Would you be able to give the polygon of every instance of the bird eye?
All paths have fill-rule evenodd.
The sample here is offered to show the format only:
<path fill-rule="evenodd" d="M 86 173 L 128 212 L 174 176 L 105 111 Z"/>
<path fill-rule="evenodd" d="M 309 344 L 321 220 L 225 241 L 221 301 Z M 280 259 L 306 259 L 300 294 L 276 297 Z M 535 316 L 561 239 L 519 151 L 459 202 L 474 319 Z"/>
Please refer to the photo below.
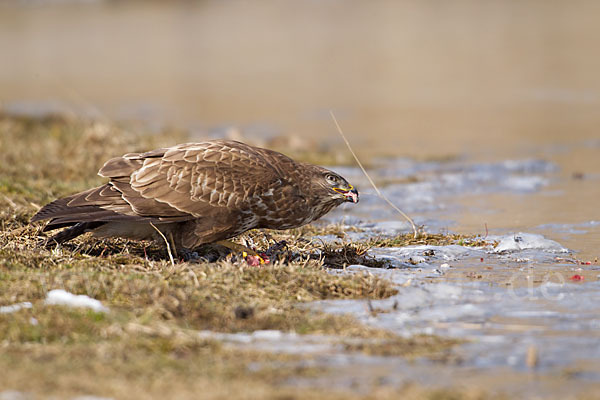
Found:
<path fill-rule="evenodd" d="M 331 174 L 327 174 L 325 178 L 326 178 L 327 182 L 332 185 L 335 185 L 339 184 L 339 180 L 336 176 Z"/>

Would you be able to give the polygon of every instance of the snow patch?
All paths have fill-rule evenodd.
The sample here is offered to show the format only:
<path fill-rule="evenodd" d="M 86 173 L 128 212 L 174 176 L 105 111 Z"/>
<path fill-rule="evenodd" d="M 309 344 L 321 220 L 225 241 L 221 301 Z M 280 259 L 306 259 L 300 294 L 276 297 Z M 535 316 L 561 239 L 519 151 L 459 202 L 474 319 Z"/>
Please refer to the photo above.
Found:
<path fill-rule="evenodd" d="M 0 391 L 0 400 L 27 400 L 32 398 L 32 397 L 24 393 L 18 391 L 10 390 Z"/>
<path fill-rule="evenodd" d="M 89 308 L 97 312 L 107 312 L 110 310 L 99 301 L 84 295 L 76 295 L 61 289 L 56 289 L 49 292 L 45 301 L 45 304 L 50 305 L 63 305 L 71 307 Z"/>
<path fill-rule="evenodd" d="M 18 303 L 10 305 L 4 306 L 0 306 L 0 314 L 11 313 L 18 311 L 22 309 L 27 309 L 32 308 L 32 304 L 29 302 L 20 302 L 22 303 Z"/>
<path fill-rule="evenodd" d="M 503 236 L 493 252 L 497 253 L 510 252 L 533 249 L 551 252 L 567 253 L 569 250 L 565 248 L 557 242 L 546 238 L 542 235 L 537 234 L 525 233 L 520 232 L 516 234 Z"/>

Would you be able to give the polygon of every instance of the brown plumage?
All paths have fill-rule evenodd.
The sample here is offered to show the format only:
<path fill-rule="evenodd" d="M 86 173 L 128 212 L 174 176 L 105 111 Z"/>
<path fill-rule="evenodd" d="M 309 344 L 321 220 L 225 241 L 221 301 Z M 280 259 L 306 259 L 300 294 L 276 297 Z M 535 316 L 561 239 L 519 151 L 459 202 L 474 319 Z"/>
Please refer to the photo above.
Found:
<path fill-rule="evenodd" d="M 287 229 L 301 226 L 319 218 L 345 201 L 358 202 L 358 192 L 342 177 L 322 167 L 295 161 L 280 153 L 235 141 L 216 140 L 197 143 L 188 143 L 142 153 L 132 153 L 109 160 L 99 171 L 99 175 L 110 179 L 107 184 L 57 200 L 45 206 L 32 218 L 32 222 L 49 219 L 44 231 L 68 227 L 51 238 L 50 242 L 62 243 L 90 230 L 97 236 L 117 236 L 135 239 L 158 239 L 156 231 L 150 223 L 166 235 L 173 237 L 177 249 L 192 249 L 200 245 L 230 238 L 254 228 Z"/>

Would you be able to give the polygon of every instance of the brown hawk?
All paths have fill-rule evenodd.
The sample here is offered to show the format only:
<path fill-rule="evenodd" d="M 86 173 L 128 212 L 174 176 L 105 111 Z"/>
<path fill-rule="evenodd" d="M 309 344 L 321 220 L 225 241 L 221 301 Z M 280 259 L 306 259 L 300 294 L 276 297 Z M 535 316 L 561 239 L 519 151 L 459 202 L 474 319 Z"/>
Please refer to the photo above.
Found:
<path fill-rule="evenodd" d="M 110 179 L 107 184 L 51 202 L 45 206 L 32 218 L 32 222 L 49 219 L 44 231 L 68 227 L 51 238 L 50 242 L 61 243 L 89 231 L 98 236 L 105 237 L 116 236 L 140 240 L 147 239 L 159 239 L 157 229 L 171 238 L 177 249 L 192 249 L 200 245 L 230 238 L 254 228 L 287 229 L 301 226 L 317 219 L 344 202 L 358 203 L 358 191 L 342 177 L 322 167 L 296 161 L 278 152 L 228 140 L 215 140 L 196 143 L 188 143 L 141 153 L 132 153 L 109 160 L 99 171 L 99 175 Z"/>

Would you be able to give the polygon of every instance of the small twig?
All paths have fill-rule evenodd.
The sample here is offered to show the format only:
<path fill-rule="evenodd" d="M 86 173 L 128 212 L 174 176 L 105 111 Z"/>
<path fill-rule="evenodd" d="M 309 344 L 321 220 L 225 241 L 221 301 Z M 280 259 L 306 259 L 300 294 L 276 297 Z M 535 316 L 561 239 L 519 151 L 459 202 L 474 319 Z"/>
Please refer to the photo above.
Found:
<path fill-rule="evenodd" d="M 171 262 L 172 266 L 175 266 L 175 264 L 173 256 L 171 252 L 171 248 L 169 243 L 167 239 L 163 233 L 151 222 L 150 223 L 150 224 L 159 234 L 163 239 L 166 245 L 168 254 Z"/>
<path fill-rule="evenodd" d="M 176 247 L 172 232 L 169 232 L 169 240 L 172 247 L 173 248 L 173 252 L 177 254 L 177 247 Z"/>
<path fill-rule="evenodd" d="M 414 234 L 414 239 L 418 238 L 418 231 L 416 226 L 413 220 L 405 213 L 401 210 L 395 205 L 380 191 L 371 178 L 353 150 L 349 142 L 345 136 L 332 110 L 330 110 L 330 114 L 336 126 L 338 132 L 341 136 L 360 168 L 369 181 L 372 186 L 375 190 L 378 196 L 388 203 L 391 207 L 399 213 L 411 224 Z"/>

